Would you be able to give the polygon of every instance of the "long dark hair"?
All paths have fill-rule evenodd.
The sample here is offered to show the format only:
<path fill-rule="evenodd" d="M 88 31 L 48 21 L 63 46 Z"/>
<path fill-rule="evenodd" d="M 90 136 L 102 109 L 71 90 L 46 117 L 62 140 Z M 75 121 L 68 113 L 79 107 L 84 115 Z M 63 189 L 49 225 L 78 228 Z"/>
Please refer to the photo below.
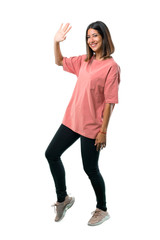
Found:
<path fill-rule="evenodd" d="M 113 44 L 109 30 L 105 23 L 104 23 L 100 21 L 97 21 L 92 23 L 87 27 L 86 32 L 86 49 L 87 55 L 85 60 L 86 62 L 90 60 L 94 53 L 92 49 L 89 46 L 87 42 L 88 38 L 87 39 L 88 31 L 91 28 L 97 30 L 100 35 L 101 35 L 102 39 L 102 57 L 100 57 L 104 59 L 111 58 L 111 56 L 110 56 L 115 50 L 114 44 Z"/>

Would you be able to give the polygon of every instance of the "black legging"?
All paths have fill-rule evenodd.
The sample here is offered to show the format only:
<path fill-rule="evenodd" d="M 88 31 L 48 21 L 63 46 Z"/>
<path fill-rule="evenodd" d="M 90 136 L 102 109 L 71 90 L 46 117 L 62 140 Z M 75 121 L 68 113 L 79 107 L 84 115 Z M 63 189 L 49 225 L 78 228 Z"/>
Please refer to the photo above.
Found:
<path fill-rule="evenodd" d="M 57 196 L 57 201 L 62 203 L 67 195 L 65 179 L 65 172 L 64 167 L 60 158 L 63 152 L 68 148 L 80 137 L 81 143 L 81 154 L 83 163 L 83 167 L 90 180 L 96 195 L 97 203 L 96 207 L 105 211 L 107 210 L 106 204 L 105 189 L 105 184 L 101 174 L 100 173 L 98 165 L 98 160 L 100 152 L 96 150 L 96 146 L 94 144 L 96 139 L 91 139 L 83 136 L 73 131 L 69 128 L 62 124 L 61 124 L 59 128 L 55 134 L 47 149 L 45 153 L 45 157 L 47 158 L 50 168 L 55 184 Z"/>

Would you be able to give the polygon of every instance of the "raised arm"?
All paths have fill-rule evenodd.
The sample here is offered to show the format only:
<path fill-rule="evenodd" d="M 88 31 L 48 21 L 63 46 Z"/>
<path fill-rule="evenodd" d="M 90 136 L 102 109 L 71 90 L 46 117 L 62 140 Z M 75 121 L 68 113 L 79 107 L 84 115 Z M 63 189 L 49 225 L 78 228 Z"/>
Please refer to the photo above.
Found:
<path fill-rule="evenodd" d="M 54 50 L 55 60 L 55 64 L 60 65 L 58 66 L 63 66 L 63 58 L 60 48 L 60 42 L 64 41 L 66 38 L 66 36 L 65 36 L 67 33 L 71 28 L 71 25 L 69 28 L 69 23 L 67 23 L 62 29 L 63 24 L 62 23 L 58 31 L 55 35 L 54 40 Z"/>

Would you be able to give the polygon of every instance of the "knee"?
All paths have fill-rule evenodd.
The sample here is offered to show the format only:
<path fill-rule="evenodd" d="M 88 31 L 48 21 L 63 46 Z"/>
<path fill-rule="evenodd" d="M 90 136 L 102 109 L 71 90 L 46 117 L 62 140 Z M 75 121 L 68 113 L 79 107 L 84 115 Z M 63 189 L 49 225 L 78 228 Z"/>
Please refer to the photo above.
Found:
<path fill-rule="evenodd" d="M 46 149 L 45 153 L 45 157 L 49 162 L 50 157 L 50 153 L 49 153 L 48 149 Z"/>
<path fill-rule="evenodd" d="M 52 152 L 47 148 L 45 152 L 45 156 L 48 162 L 51 163 L 59 159 L 60 158 L 56 156 L 52 150 Z"/>
<path fill-rule="evenodd" d="M 87 174 L 90 179 L 94 178 L 96 176 L 100 174 L 98 173 L 100 173 L 98 168 L 84 168 L 85 173 Z"/>

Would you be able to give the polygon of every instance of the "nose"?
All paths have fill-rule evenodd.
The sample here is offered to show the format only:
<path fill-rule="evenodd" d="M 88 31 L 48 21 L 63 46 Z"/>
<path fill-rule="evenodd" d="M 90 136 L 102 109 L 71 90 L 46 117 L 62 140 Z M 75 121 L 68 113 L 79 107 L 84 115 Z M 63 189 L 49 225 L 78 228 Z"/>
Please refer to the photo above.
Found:
<path fill-rule="evenodd" d="M 95 42 L 94 41 L 93 37 L 90 37 L 88 42 L 91 43 Z"/>

